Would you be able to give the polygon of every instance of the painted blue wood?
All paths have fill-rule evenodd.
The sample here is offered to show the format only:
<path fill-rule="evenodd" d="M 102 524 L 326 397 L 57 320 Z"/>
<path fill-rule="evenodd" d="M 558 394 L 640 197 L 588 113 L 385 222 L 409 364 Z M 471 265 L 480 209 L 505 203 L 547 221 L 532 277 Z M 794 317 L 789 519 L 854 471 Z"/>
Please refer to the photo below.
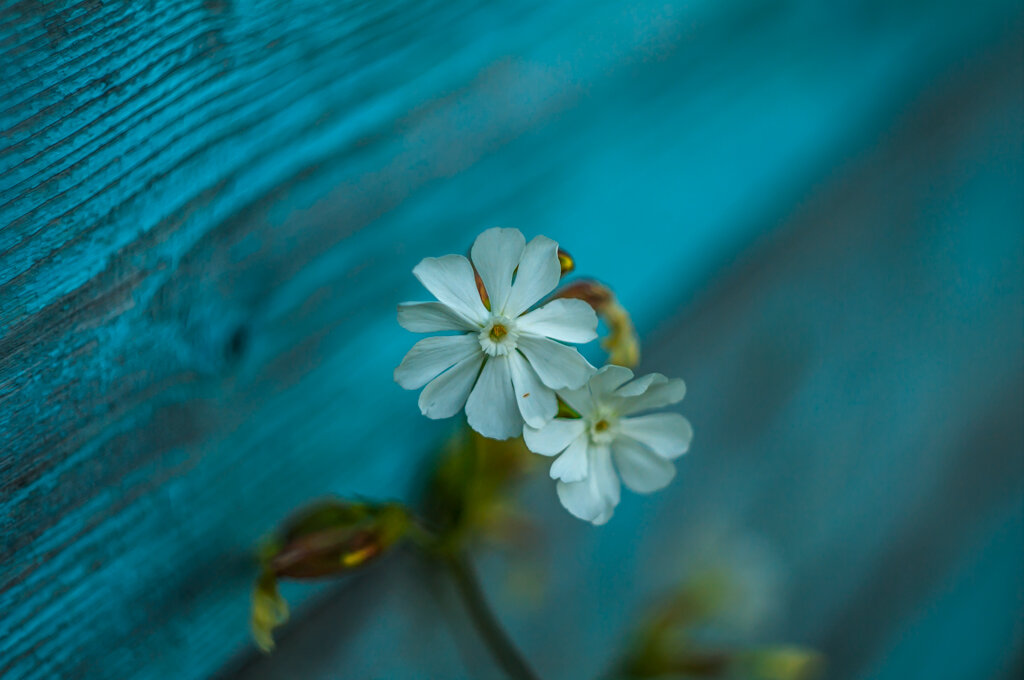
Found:
<path fill-rule="evenodd" d="M 781 214 L 833 167 L 860 153 L 936 80 L 1021 26 L 1017 3 L 990 1 L 964 12 L 958 2 L 830 5 L 806 2 L 584 3 L 212 2 L 6 2 L 0 18 L 0 503 L 0 675 L 7 677 L 206 677 L 247 646 L 245 621 L 255 540 L 298 503 L 330 491 L 404 497 L 414 485 L 414 468 L 448 426 L 418 417 L 414 396 L 390 384 L 390 372 L 412 340 L 393 323 L 394 302 L 421 296 L 408 270 L 423 255 L 460 251 L 479 229 L 499 222 L 561 239 L 584 269 L 613 283 L 648 334 L 769 227 L 762 216 Z M 619 529 L 606 535 L 610 551 L 640 518 L 626 509 Z M 594 628 L 582 649 L 609 633 Z M 607 588 L 623 587 L 624 571 Z"/>
<path fill-rule="evenodd" d="M 649 334 L 646 367 L 686 376 L 690 391 L 683 408 L 696 426 L 695 445 L 670 488 L 653 498 L 626 496 L 611 524 L 601 529 L 584 528 L 560 511 L 547 480 L 537 480 L 524 490 L 521 503 L 543 522 L 543 541 L 487 556 L 488 590 L 544 677 L 594 677 L 619 650 L 622 632 L 672 584 L 708 564 L 731 564 L 754 589 L 723 628 L 742 640 L 803 642 L 829 655 L 828 678 L 1012 678 L 1019 674 L 1024 482 L 1022 313 L 1022 209 L 1022 94 L 1011 85 L 1021 74 L 1019 38 L 940 83 L 878 137 L 878 145 L 832 173 L 829 181 L 778 215 L 781 231 L 765 238 L 694 298 L 683 293 L 679 314 Z M 254 658 L 224 677 L 253 679 L 360 677 L 501 677 L 472 647 L 472 633 L 442 585 L 427 587 L 414 559 L 354 582 L 285 634 L 280 651 L 269 659 Z M 407 650 L 386 659 L 372 652 L 381 649 Z M 444 611 L 443 626 L 429 616 Z"/>

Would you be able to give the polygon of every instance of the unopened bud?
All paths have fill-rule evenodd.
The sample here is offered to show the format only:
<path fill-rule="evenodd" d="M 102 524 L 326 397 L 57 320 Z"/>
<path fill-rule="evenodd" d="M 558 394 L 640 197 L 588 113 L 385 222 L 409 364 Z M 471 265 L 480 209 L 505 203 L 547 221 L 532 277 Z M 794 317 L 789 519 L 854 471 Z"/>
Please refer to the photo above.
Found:
<path fill-rule="evenodd" d="M 288 607 L 278 591 L 277 582 L 280 578 L 307 579 L 342 574 L 362 566 L 384 553 L 398 541 L 407 536 L 413 525 L 411 517 L 403 506 L 396 504 L 375 504 L 337 500 L 329 500 L 308 507 L 291 518 L 278 533 L 260 548 L 262 572 L 252 594 L 251 627 L 254 640 L 263 651 L 270 651 L 274 646 L 272 631 L 288 619 Z"/>
<path fill-rule="evenodd" d="M 582 299 L 593 307 L 598 314 L 602 314 L 605 307 L 616 298 L 609 287 L 593 279 L 579 279 L 567 285 L 555 294 L 555 298 L 571 298 Z"/>
<path fill-rule="evenodd" d="M 626 367 L 633 368 L 640 362 L 640 346 L 638 337 L 629 314 L 619 302 L 609 287 L 595 280 L 586 279 L 573 282 L 556 293 L 555 298 L 574 298 L 583 300 L 591 306 L 608 327 L 609 333 L 600 343 L 609 355 L 609 363 Z"/>
<path fill-rule="evenodd" d="M 288 523 L 277 543 L 277 549 L 265 557 L 265 564 L 275 576 L 298 579 L 315 578 L 343 573 L 363 565 L 380 555 L 406 534 L 411 523 L 408 513 L 402 506 L 394 504 L 351 503 L 344 501 L 327 501 L 305 510 Z"/>
<path fill-rule="evenodd" d="M 575 270 L 575 261 L 571 254 L 559 247 L 557 251 L 557 256 L 559 261 L 561 272 L 561 276 L 565 276 Z"/>

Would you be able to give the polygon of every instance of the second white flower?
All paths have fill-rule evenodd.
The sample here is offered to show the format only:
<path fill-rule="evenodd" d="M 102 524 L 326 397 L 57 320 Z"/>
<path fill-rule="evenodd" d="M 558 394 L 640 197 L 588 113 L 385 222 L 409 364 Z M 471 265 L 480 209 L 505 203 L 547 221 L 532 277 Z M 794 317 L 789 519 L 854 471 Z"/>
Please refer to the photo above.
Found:
<path fill-rule="evenodd" d="M 676 476 L 673 460 L 688 450 L 693 435 L 689 421 L 678 413 L 640 413 L 674 404 L 683 399 L 686 389 L 684 381 L 653 373 L 636 379 L 629 369 L 609 364 L 591 378 L 587 385 L 575 390 L 559 390 L 558 395 L 581 416 L 577 418 L 556 418 L 542 428 L 526 427 L 523 434 L 526 445 L 535 453 L 556 457 L 550 469 L 550 476 L 558 481 L 557 491 L 560 502 L 572 515 L 597 525 L 604 524 L 610 519 L 620 499 L 620 478 L 632 491 L 647 494 L 665 487 Z"/>

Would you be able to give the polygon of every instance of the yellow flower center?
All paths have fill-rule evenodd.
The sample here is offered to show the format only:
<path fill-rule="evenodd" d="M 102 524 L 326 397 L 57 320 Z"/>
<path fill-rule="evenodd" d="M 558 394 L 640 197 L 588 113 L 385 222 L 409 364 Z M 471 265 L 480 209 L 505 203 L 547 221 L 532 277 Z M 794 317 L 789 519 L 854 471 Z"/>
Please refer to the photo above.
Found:
<path fill-rule="evenodd" d="M 610 413 L 602 413 L 593 415 L 596 420 L 590 420 L 589 433 L 590 439 L 594 444 L 605 445 L 609 444 L 616 438 L 618 416 Z"/>
<path fill-rule="evenodd" d="M 480 331 L 478 336 L 482 351 L 491 356 L 505 356 L 516 349 L 519 334 L 514 319 L 499 317 L 493 318 Z"/>

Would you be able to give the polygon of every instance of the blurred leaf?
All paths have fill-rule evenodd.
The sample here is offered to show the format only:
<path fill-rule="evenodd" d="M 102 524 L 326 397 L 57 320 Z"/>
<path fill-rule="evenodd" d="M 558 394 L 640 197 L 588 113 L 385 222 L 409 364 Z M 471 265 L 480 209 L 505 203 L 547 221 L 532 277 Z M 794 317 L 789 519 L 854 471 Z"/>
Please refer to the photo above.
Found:
<path fill-rule="evenodd" d="M 701 641 L 700 632 L 713 625 L 722 610 L 733 605 L 735 588 L 726 571 L 704 570 L 685 582 L 652 611 L 631 636 L 626 652 L 612 676 L 619 678 L 729 678 L 751 680 L 811 680 L 820 676 L 824 658 L 812 650 L 786 645 L 761 647 L 754 649 L 709 647 Z"/>
<path fill-rule="evenodd" d="M 487 439 L 466 428 L 448 442 L 442 452 L 429 485 L 426 503 L 426 516 L 442 539 L 441 550 L 455 550 L 472 537 L 485 533 L 492 535 L 524 525 L 525 518 L 518 514 L 508 496 L 511 486 L 537 464 L 536 456 L 528 451 L 520 438 L 502 441 Z"/>
<path fill-rule="evenodd" d="M 756 650 L 744 655 L 739 664 L 746 677 L 762 680 L 810 680 L 821 676 L 824 665 L 824 658 L 820 653 L 804 648 L 792 646 L 780 646 Z"/>

